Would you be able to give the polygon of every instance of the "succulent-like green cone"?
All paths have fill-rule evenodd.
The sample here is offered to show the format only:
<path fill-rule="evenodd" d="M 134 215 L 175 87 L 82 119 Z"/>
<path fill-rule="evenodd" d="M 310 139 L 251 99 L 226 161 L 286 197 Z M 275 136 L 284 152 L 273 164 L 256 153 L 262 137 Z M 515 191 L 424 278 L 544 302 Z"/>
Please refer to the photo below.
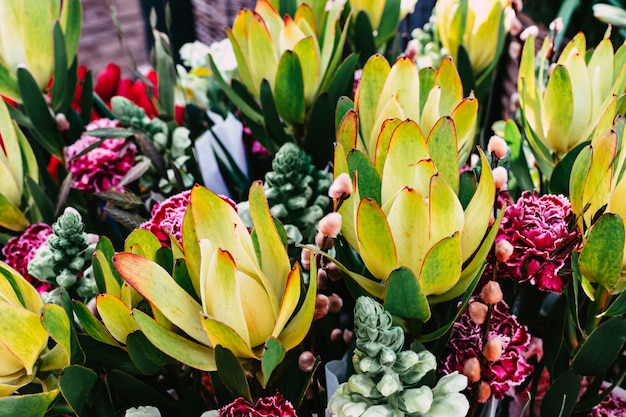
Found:
<path fill-rule="evenodd" d="M 189 188 L 194 184 L 195 179 L 186 166 L 190 158 L 188 151 L 192 144 L 189 134 L 189 130 L 185 127 L 177 126 L 173 123 L 169 124 L 157 117 L 151 119 L 146 115 L 145 111 L 126 98 L 118 96 L 111 99 L 112 111 L 122 127 L 127 128 L 148 138 L 157 152 L 153 156 L 146 143 L 138 142 L 143 154 L 152 161 L 153 166 L 140 178 L 141 186 L 152 190 L 156 188 L 163 193 L 169 194 L 177 188 L 177 178 L 174 168 L 178 171 L 184 187 Z M 166 171 L 167 177 L 160 174 L 154 166 L 161 163 Z M 157 163 L 153 158 L 162 159 Z"/>
<path fill-rule="evenodd" d="M 72 296 L 76 296 L 85 302 L 93 298 L 97 292 L 97 288 L 91 267 L 91 259 L 96 243 L 90 243 L 87 235 L 84 231 L 84 224 L 79 213 L 72 208 L 67 208 L 52 226 L 54 232 L 48 238 L 48 244 L 41 247 L 36 253 L 33 259 L 29 262 L 28 271 L 30 275 L 53 286 L 53 290 L 41 295 L 45 302 L 57 302 L 60 288 L 66 288 Z"/>
<path fill-rule="evenodd" d="M 264 189 L 272 215 L 280 220 L 285 226 L 290 244 L 303 241 L 310 242 L 314 241 L 317 223 L 323 216 L 330 205 L 330 199 L 327 195 L 328 189 L 332 181 L 332 173 L 317 170 L 311 162 L 311 157 L 304 152 L 301 148 L 292 143 L 286 143 L 277 152 L 272 163 L 272 171 L 268 172 L 265 177 Z"/>
<path fill-rule="evenodd" d="M 436 358 L 432 353 L 426 350 L 419 352 L 403 350 L 404 334 L 400 327 L 393 325 L 391 316 L 379 303 L 368 297 L 358 297 L 354 310 L 356 346 L 352 360 L 356 373 L 349 378 L 347 382 L 340 385 L 329 401 L 328 408 L 332 415 L 338 417 L 369 417 L 378 416 L 395 417 L 406 416 L 415 417 L 419 416 L 440 417 L 465 416 L 469 408 L 469 403 L 461 391 L 467 387 L 467 378 L 457 373 L 443 376 L 433 388 L 425 384 L 423 378 L 427 373 L 436 369 Z"/>

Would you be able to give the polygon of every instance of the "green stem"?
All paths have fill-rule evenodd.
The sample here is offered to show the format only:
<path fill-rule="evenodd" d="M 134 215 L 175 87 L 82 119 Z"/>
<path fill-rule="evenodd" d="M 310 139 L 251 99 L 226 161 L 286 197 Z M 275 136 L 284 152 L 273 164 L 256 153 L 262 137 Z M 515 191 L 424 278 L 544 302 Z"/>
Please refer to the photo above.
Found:
<path fill-rule="evenodd" d="M 587 334 L 589 334 L 598 327 L 601 319 L 600 314 L 605 311 L 607 305 L 610 297 L 610 293 L 601 285 L 599 285 L 595 295 L 595 301 L 590 307 L 586 328 Z"/>

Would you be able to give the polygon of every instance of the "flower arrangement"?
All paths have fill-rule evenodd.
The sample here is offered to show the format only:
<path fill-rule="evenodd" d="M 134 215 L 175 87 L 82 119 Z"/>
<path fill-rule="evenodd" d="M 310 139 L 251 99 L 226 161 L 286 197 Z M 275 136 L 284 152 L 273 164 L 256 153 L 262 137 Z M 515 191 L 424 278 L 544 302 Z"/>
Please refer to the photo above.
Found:
<path fill-rule="evenodd" d="M 399 1 L 258 0 L 253 10 L 242 10 L 219 44 L 185 44 L 176 64 L 166 35 L 156 31 L 152 68 L 127 80 L 114 62 L 95 78 L 75 54 L 82 26 L 81 2 L 74 0 L 26 9 L 20 2 L 6 0 L 0 6 L 7 24 L 0 29 L 0 304 L 0 416 L 157 416 L 352 417 L 575 416 L 626 415 L 624 344 L 626 340 L 626 143 L 626 46 L 619 13 L 609 17 L 600 3 L 592 9 L 615 26 L 579 24 L 573 2 L 561 2 L 562 21 L 518 2 L 438 0 L 428 22 L 409 36 L 402 23 L 416 2 Z M 502 91 L 515 106 L 507 120 L 499 120 Z"/>

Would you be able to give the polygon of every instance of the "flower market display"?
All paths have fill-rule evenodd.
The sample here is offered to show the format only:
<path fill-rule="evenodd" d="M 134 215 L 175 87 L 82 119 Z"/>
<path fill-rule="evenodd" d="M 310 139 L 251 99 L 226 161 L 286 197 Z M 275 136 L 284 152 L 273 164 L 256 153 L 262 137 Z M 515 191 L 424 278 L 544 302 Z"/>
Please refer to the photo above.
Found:
<path fill-rule="evenodd" d="M 257 0 L 253 8 L 239 11 L 220 42 L 184 44 L 175 63 L 167 34 L 153 30 L 152 64 L 125 79 L 114 61 L 97 75 L 83 65 L 77 50 L 83 26 L 81 0 L 1 0 L 0 5 L 0 271 L 0 416 L 151 417 L 509 417 L 626 416 L 626 33 L 624 2 L 469 0 L 438 0 L 426 22 L 414 28 L 416 1 L 312 0 Z"/>

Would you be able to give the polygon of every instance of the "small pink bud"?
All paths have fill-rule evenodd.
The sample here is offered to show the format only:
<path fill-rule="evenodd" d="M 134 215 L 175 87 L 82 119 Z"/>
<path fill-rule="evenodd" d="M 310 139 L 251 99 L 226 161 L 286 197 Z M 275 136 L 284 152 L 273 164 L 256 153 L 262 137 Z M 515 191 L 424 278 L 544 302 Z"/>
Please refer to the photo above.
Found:
<path fill-rule="evenodd" d="M 328 314 L 329 310 L 329 300 L 327 296 L 322 294 L 317 294 L 316 298 L 314 314 L 313 320 L 317 320 L 322 318 Z"/>
<path fill-rule="evenodd" d="M 318 227 L 319 232 L 324 236 L 335 238 L 341 230 L 342 222 L 342 218 L 340 214 L 335 212 L 331 212 L 323 217 L 319 222 Z"/>
<path fill-rule="evenodd" d="M 329 197 L 335 200 L 339 200 L 348 197 L 353 191 L 353 187 L 352 182 L 350 177 L 347 173 L 343 173 L 335 178 L 333 182 L 329 188 L 328 193 Z"/>
<path fill-rule="evenodd" d="M 329 237 L 325 237 L 322 233 L 318 231 L 315 238 L 315 243 L 320 249 L 325 250 L 330 250 L 334 245 L 333 239 Z"/>
<path fill-rule="evenodd" d="M 66 117 L 63 113 L 59 113 L 55 115 L 58 131 L 63 132 L 69 130 L 70 125 Z"/>
<path fill-rule="evenodd" d="M 523 30 L 520 35 L 520 39 L 525 42 L 527 38 L 531 35 L 536 39 L 539 33 L 539 30 L 537 26 L 533 25 L 532 25 Z"/>
<path fill-rule="evenodd" d="M 501 357 L 503 348 L 502 344 L 502 340 L 500 336 L 495 336 L 486 343 L 483 349 L 483 354 L 484 358 L 488 361 L 493 362 L 497 360 Z"/>
<path fill-rule="evenodd" d="M 311 251 L 307 248 L 302 248 L 301 255 L 301 262 L 302 266 L 304 269 L 309 270 L 311 265 L 310 259 L 311 253 Z"/>
<path fill-rule="evenodd" d="M 325 289 L 327 286 L 328 282 L 328 278 L 326 270 L 319 268 L 317 271 L 317 279 L 316 283 L 317 289 Z"/>
<path fill-rule="evenodd" d="M 563 17 L 558 17 L 552 21 L 549 25 L 549 29 L 552 31 L 557 32 L 562 32 L 564 27 Z"/>
<path fill-rule="evenodd" d="M 334 282 L 338 281 L 342 276 L 342 272 L 339 268 L 338 266 L 333 263 L 330 263 L 326 265 L 326 272 L 329 279 Z"/>
<path fill-rule="evenodd" d="M 480 294 L 481 298 L 485 303 L 490 304 L 496 304 L 503 300 L 503 294 L 500 286 L 498 282 L 494 281 L 489 281 L 483 287 Z"/>
<path fill-rule="evenodd" d="M 468 306 L 468 312 L 471 319 L 475 324 L 481 325 L 485 322 L 488 310 L 488 306 L 483 303 L 476 301 L 472 301 Z"/>
<path fill-rule="evenodd" d="M 491 394 L 491 390 L 490 386 L 487 382 L 483 381 L 479 384 L 477 395 L 477 400 L 479 403 L 483 403 L 487 401 L 490 398 Z"/>
<path fill-rule="evenodd" d="M 332 313 L 338 313 L 341 309 L 343 306 L 343 301 L 341 297 L 334 293 L 328 297 L 329 301 L 329 312 Z"/>
<path fill-rule="evenodd" d="M 352 341 L 353 333 L 351 330 L 345 329 L 343 333 L 343 338 L 344 344 L 349 345 Z"/>
<path fill-rule="evenodd" d="M 309 351 L 303 351 L 299 357 L 298 362 L 299 368 L 304 372 L 311 372 L 315 363 L 315 356 Z"/>
<path fill-rule="evenodd" d="M 477 357 L 472 357 L 467 360 L 464 365 L 462 373 L 466 376 L 470 382 L 478 382 L 481 378 L 481 374 L 480 363 Z"/>
<path fill-rule="evenodd" d="M 415 59 L 419 51 L 418 45 L 418 41 L 416 39 L 412 39 L 414 40 L 409 41 L 406 48 L 405 53 L 405 55 L 411 59 Z"/>
<path fill-rule="evenodd" d="M 495 167 L 492 172 L 496 189 L 501 190 L 506 190 L 507 186 L 508 178 L 508 174 L 506 168 L 502 167 Z"/>
<path fill-rule="evenodd" d="M 334 342 L 343 341 L 343 332 L 340 328 L 336 328 L 332 330 L 330 334 L 330 340 Z"/>
<path fill-rule="evenodd" d="M 506 141 L 502 138 L 498 136 L 494 135 L 489 139 L 487 150 L 488 148 L 489 153 L 495 153 L 496 157 L 500 159 L 506 156 L 508 148 Z"/>
<path fill-rule="evenodd" d="M 510 257 L 513 253 L 514 247 L 508 240 L 504 239 L 497 242 L 495 246 L 495 255 L 497 260 L 501 262 L 506 262 Z"/>

